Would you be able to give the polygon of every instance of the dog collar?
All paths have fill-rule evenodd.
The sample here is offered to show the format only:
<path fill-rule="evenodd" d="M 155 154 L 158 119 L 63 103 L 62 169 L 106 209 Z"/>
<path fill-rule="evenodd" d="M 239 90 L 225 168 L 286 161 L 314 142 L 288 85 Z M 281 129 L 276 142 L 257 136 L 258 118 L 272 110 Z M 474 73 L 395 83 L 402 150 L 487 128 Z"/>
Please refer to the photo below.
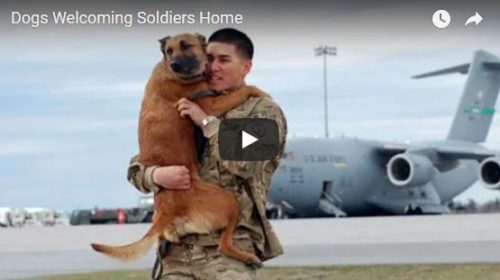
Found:
<path fill-rule="evenodd" d="M 207 91 L 203 91 L 195 92 L 188 96 L 188 99 L 192 101 L 196 100 L 203 97 L 214 97 L 219 95 L 219 93 L 217 91 L 213 90 L 205 90 Z"/>
<path fill-rule="evenodd" d="M 186 77 L 181 78 L 182 81 L 189 83 L 197 82 L 202 80 L 205 79 L 205 75 L 203 73 L 198 75 Z"/>

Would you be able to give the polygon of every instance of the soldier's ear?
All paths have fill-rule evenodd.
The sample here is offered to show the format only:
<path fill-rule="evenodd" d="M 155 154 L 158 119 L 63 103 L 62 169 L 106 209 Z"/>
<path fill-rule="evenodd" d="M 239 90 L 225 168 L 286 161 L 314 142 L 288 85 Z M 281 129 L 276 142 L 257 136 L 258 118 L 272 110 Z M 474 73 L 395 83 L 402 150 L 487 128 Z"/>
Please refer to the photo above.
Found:
<path fill-rule="evenodd" d="M 205 36 L 198 33 L 195 34 L 198 39 L 199 40 L 201 45 L 204 47 L 206 47 L 207 41 L 206 43 L 206 38 Z"/>
<path fill-rule="evenodd" d="M 163 54 L 164 56 L 165 54 L 165 48 L 167 41 L 171 38 L 170 36 L 166 36 L 166 37 L 159 39 L 160 45 L 160 49 Z"/>

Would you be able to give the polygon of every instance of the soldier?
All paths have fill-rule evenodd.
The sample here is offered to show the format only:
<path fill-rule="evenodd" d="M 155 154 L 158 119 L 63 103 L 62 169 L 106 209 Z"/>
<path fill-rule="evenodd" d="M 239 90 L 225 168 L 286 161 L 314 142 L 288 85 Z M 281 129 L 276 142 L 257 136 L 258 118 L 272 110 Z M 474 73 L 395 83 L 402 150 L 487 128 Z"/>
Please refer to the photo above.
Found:
<path fill-rule="evenodd" d="M 283 253 L 281 245 L 265 216 L 265 203 L 272 175 L 279 163 L 279 156 L 273 160 L 261 161 L 225 161 L 220 158 L 218 151 L 218 130 L 221 119 L 207 115 L 197 104 L 183 98 L 179 103 L 178 109 L 181 116 L 188 117 L 200 128 L 205 139 L 202 147 L 200 176 L 205 181 L 219 185 L 233 192 L 240 203 L 240 219 L 235 234 L 234 243 L 236 247 L 255 254 L 263 261 L 273 258 Z M 256 279 L 256 269 L 222 254 L 217 251 L 219 233 L 211 234 L 191 234 L 182 238 L 180 244 L 172 244 L 166 248 L 159 247 L 159 258 L 153 269 L 153 278 L 162 277 L 161 279 L 216 279 L 220 280 L 233 279 Z M 235 29 L 227 28 L 216 31 L 209 39 L 207 47 L 208 59 L 207 71 L 210 87 L 222 94 L 228 94 L 245 85 L 244 81 L 252 66 L 253 44 L 245 34 Z M 163 188 L 181 190 L 191 187 L 188 169 L 183 166 L 143 166 L 138 161 L 138 155 L 131 159 L 128 171 L 128 179 L 138 190 L 144 193 L 159 191 Z M 269 98 L 250 97 L 247 101 L 226 113 L 222 118 L 266 118 L 275 120 L 279 126 L 280 154 L 282 154 L 286 137 L 286 120 L 279 106 Z"/>

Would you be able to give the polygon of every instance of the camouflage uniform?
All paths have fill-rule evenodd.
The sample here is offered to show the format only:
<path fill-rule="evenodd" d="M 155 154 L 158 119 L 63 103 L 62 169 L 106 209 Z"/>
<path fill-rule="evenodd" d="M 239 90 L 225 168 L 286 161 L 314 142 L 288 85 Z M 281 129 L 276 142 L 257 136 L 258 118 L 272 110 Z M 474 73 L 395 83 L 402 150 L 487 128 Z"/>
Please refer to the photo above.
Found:
<path fill-rule="evenodd" d="M 218 150 L 218 130 L 220 123 L 219 119 L 208 124 L 203 130 L 203 134 L 208 140 L 205 146 L 200 174 L 205 181 L 222 186 L 235 194 L 240 204 L 240 220 L 235 234 L 234 243 L 236 247 L 254 253 L 263 261 L 278 256 L 284 252 L 265 214 L 266 197 L 269 189 L 271 177 L 278 165 L 279 158 L 266 161 L 225 161 L 221 159 Z M 207 235 L 189 235 L 181 239 L 181 244 L 173 244 L 170 248 L 164 261 L 165 269 L 163 279 L 256 279 L 256 270 L 240 262 L 217 253 L 218 238 L 219 232 Z M 222 118 L 266 118 L 275 120 L 278 124 L 280 141 L 280 156 L 283 151 L 287 132 L 286 120 L 279 106 L 270 99 L 258 97 L 251 97 L 244 103 L 226 113 Z M 145 193 L 161 189 L 153 183 L 152 174 L 156 166 L 146 167 L 138 162 L 138 156 L 134 156 L 131 160 L 128 172 L 128 179 L 138 190 Z M 230 94 L 229 90 L 221 94 Z"/>

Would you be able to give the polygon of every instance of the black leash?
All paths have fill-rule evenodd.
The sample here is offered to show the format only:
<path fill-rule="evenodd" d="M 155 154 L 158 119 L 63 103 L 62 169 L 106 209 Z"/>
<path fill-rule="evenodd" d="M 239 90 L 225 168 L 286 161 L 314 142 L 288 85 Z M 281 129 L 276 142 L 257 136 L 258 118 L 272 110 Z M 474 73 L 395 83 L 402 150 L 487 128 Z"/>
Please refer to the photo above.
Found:
<path fill-rule="evenodd" d="M 154 280 L 158 280 L 162 277 L 163 269 L 163 264 L 162 259 L 166 256 L 168 249 L 170 246 L 171 242 L 167 240 L 163 240 L 158 247 L 157 251 L 156 258 L 151 274 L 151 279 Z"/>

